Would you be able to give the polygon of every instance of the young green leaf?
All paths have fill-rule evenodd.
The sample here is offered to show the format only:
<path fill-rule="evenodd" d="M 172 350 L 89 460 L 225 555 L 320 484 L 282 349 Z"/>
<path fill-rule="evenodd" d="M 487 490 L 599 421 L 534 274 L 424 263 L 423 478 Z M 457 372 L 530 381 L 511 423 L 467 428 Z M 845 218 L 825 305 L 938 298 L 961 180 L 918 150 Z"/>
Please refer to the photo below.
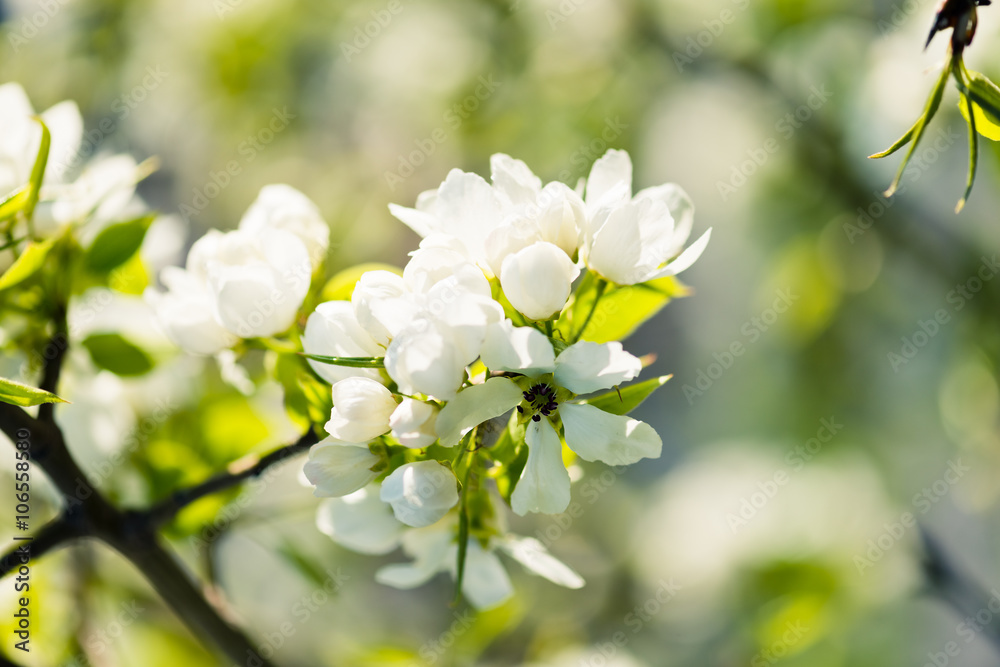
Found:
<path fill-rule="evenodd" d="M 29 198 L 25 205 L 24 210 L 26 216 L 30 219 L 36 205 L 38 201 L 48 159 L 51 141 L 51 134 L 48 128 L 44 122 L 40 117 L 33 117 L 40 124 L 42 131 L 41 143 L 33 167 L 29 184 L 30 188 Z"/>
<path fill-rule="evenodd" d="M 156 216 L 151 214 L 105 227 L 96 237 L 84 256 L 85 265 L 92 271 L 100 273 L 106 273 L 118 267 L 128 260 L 139 250 L 148 229 Z"/>
<path fill-rule="evenodd" d="M 628 286 L 613 287 L 604 292 L 594 308 L 594 298 L 597 294 L 597 289 L 591 294 L 582 294 L 569 312 L 556 323 L 556 329 L 570 342 L 573 335 L 570 330 L 577 330 L 586 320 L 586 325 L 578 339 L 600 343 L 625 339 L 673 299 L 686 296 L 691 292 L 672 275 L 646 283 Z M 593 315 L 586 319 L 592 309 Z"/>
<path fill-rule="evenodd" d="M 953 58 L 943 69 L 939 78 L 925 106 L 924 112 L 916 122 L 904 136 L 885 151 L 871 155 L 870 158 L 875 159 L 889 155 L 908 143 L 912 142 L 908 151 L 902 162 L 892 183 L 884 193 L 886 197 L 891 196 L 895 191 L 908 163 L 912 156 L 927 126 L 936 113 L 940 105 L 949 76 L 952 72 Z"/>
<path fill-rule="evenodd" d="M 94 334 L 86 338 L 82 344 L 88 351 L 93 361 L 98 367 L 112 372 L 120 376 L 135 376 L 142 375 L 152 370 L 154 364 L 146 352 L 120 335 L 113 333 Z"/>
<path fill-rule="evenodd" d="M 4 378 L 0 378 L 0 401 L 23 407 L 35 406 L 45 403 L 66 403 L 67 401 L 49 392 L 18 382 Z"/>
<path fill-rule="evenodd" d="M 46 257 L 57 239 L 53 237 L 41 242 L 30 242 L 18 258 L 0 278 L 0 291 L 20 283 L 34 275 L 44 264 Z"/>
<path fill-rule="evenodd" d="M 384 368 L 384 357 L 335 357 L 302 353 L 298 353 L 307 358 L 322 363 L 347 367 L 360 368 Z"/>
<path fill-rule="evenodd" d="M 962 98 L 959 104 L 960 111 L 967 122 L 971 122 L 965 97 L 971 100 L 973 109 L 972 120 L 978 133 L 994 141 L 1000 140 L 1000 89 L 991 81 L 979 72 L 967 71 L 969 81 L 967 87 L 962 88 Z"/>
<path fill-rule="evenodd" d="M 666 375 L 630 385 L 616 391 L 612 391 L 586 399 L 582 402 L 613 414 L 620 415 L 627 414 L 644 402 L 649 396 L 668 381 L 673 375 Z"/>
<path fill-rule="evenodd" d="M 13 217 L 24 208 L 30 198 L 30 185 L 25 185 L 8 194 L 0 203 L 0 222 L 3 222 Z"/>

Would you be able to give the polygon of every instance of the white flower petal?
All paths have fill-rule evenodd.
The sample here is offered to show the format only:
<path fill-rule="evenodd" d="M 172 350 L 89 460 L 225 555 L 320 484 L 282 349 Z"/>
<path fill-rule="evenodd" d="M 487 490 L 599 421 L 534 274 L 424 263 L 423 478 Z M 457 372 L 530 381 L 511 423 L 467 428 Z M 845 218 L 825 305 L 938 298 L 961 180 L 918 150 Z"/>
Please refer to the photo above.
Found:
<path fill-rule="evenodd" d="M 494 189 L 505 199 L 507 204 L 514 207 L 521 207 L 533 204 L 542 186 L 542 182 L 523 161 L 515 159 L 507 155 L 498 153 L 491 156 L 491 179 Z"/>
<path fill-rule="evenodd" d="M 391 473 L 382 483 L 380 498 L 391 505 L 396 519 L 407 525 L 419 528 L 432 525 L 445 516 L 458 502 L 457 481 L 452 471 L 436 461 L 428 460 L 405 464 Z"/>
<path fill-rule="evenodd" d="M 695 263 L 703 253 L 709 243 L 712 229 L 710 228 L 694 243 L 686 249 L 663 269 L 650 279 L 654 279 L 672 275 L 676 275 L 685 270 Z"/>
<path fill-rule="evenodd" d="M 572 589 L 579 589 L 585 585 L 583 578 L 569 567 L 550 554 L 542 543 L 534 538 L 509 535 L 498 542 L 497 546 L 530 571 L 559 585 Z"/>
<path fill-rule="evenodd" d="M 392 414 L 389 421 L 393 437 L 397 439 L 402 446 L 415 449 L 421 449 L 429 446 L 434 443 L 437 438 L 435 427 L 438 411 L 436 407 L 426 402 L 404 397 L 402 401 Z"/>
<path fill-rule="evenodd" d="M 531 327 L 514 327 L 510 319 L 488 326 L 486 337 L 482 350 L 481 359 L 489 370 L 516 372 L 531 377 L 553 372 L 555 368 L 555 355 L 551 344 L 544 334 Z"/>
<path fill-rule="evenodd" d="M 448 569 L 453 563 L 454 546 L 452 542 L 454 525 L 443 522 L 428 527 L 408 530 L 402 534 L 403 551 L 416 560 L 410 563 L 393 564 L 382 568 L 376 572 L 375 579 L 380 583 L 402 589 L 410 589 L 426 583 L 437 573 Z"/>
<path fill-rule="evenodd" d="M 316 487 L 314 494 L 318 497 L 338 497 L 347 495 L 365 487 L 377 478 L 378 474 L 370 469 L 381 460 L 369 451 L 368 446 L 341 442 L 331 438 L 326 438 L 311 448 L 303 471 L 307 479 Z"/>
<path fill-rule="evenodd" d="M 333 385 L 331 391 L 333 406 L 330 419 L 325 426 L 326 431 L 335 438 L 343 441 L 359 443 L 369 441 L 390 430 L 389 420 L 397 405 L 391 392 L 377 381 L 364 377 L 352 377 L 340 381 Z"/>
<path fill-rule="evenodd" d="M 626 465 L 634 463 L 643 458 L 659 458 L 662 448 L 662 441 L 654 429 L 646 423 L 629 417 L 610 414 L 591 405 L 564 403 L 558 407 L 564 426 L 564 433 L 567 445 L 583 459 L 589 461 L 599 461 L 612 465 Z"/>
<path fill-rule="evenodd" d="M 556 358 L 554 375 L 557 383 L 577 394 L 583 394 L 612 387 L 637 377 L 642 369 L 642 363 L 638 358 L 624 350 L 622 344 L 616 341 L 602 344 L 584 341 L 571 345 Z"/>
<path fill-rule="evenodd" d="M 304 194 L 291 186 L 283 184 L 271 184 L 263 187 L 240 221 L 239 228 L 254 233 L 267 229 L 279 229 L 292 233 L 306 245 L 313 267 L 318 267 L 325 257 L 329 243 L 330 230 L 316 205 Z"/>
<path fill-rule="evenodd" d="M 463 436 L 478 424 L 502 415 L 517 406 L 523 399 L 522 390 L 510 379 L 499 377 L 490 379 L 483 384 L 465 388 L 441 410 L 438 416 L 436 426 L 440 444 L 446 447 L 456 446 Z"/>
<path fill-rule="evenodd" d="M 485 551 L 475 539 L 469 539 L 462 588 L 462 593 L 472 606 L 479 610 L 491 609 L 501 604 L 513 596 L 514 591 L 508 575 L 502 564 L 495 554 L 490 551 Z"/>
<path fill-rule="evenodd" d="M 543 418 L 537 422 L 533 421 L 528 424 L 525 439 L 529 449 L 527 462 L 511 497 L 512 510 L 522 517 L 531 511 L 548 514 L 559 514 L 565 511 L 570 502 L 570 478 L 562 459 L 562 447 L 559 437 L 548 420 Z"/>
<path fill-rule="evenodd" d="M 419 306 L 412 301 L 402 277 L 389 271 L 378 270 L 365 272 L 358 281 L 352 294 L 351 302 L 359 325 L 380 345 L 388 346 L 391 340 L 416 317 L 420 310 Z"/>
<path fill-rule="evenodd" d="M 634 284 L 637 280 L 636 275 L 643 256 L 643 241 L 640 231 L 640 210 L 638 206 L 628 203 L 611 210 L 601 226 L 594 233 L 588 249 L 586 260 L 589 267 L 608 280 L 617 284 Z"/>
<path fill-rule="evenodd" d="M 588 208 L 600 205 L 611 205 L 626 201 L 631 198 L 632 168 L 631 159 L 626 151 L 611 149 L 595 162 L 587 179 L 585 200 Z"/>
<path fill-rule="evenodd" d="M 357 319 L 351 303 L 346 301 L 330 301 L 318 305 L 307 321 L 302 340 L 303 349 L 306 353 L 315 355 L 341 357 L 382 357 L 385 351 L 361 326 Z M 318 375 L 333 384 L 349 377 L 365 377 L 381 382 L 381 374 L 375 369 L 362 369 L 339 366 L 308 360 L 309 364 Z"/>
<path fill-rule="evenodd" d="M 380 499 L 376 487 L 370 486 L 343 497 L 324 500 L 318 508 L 316 522 L 318 529 L 339 544 L 347 548 L 360 553 L 378 555 L 389 553 L 399 546 L 403 527 L 394 517 L 389 506 Z"/>
<path fill-rule="evenodd" d="M 386 352 L 385 369 L 404 394 L 415 394 L 420 393 L 443 400 L 448 400 L 455 396 L 464 381 L 466 365 L 473 360 L 466 359 L 462 349 L 456 340 L 456 332 L 442 322 L 426 318 L 416 320 L 394 337 Z M 485 332 L 485 322 L 482 327 Z"/>
<path fill-rule="evenodd" d="M 695 210 L 693 202 L 687 194 L 679 185 L 671 183 L 644 189 L 635 195 L 635 199 L 648 198 L 662 201 L 666 204 L 675 225 L 672 236 L 674 245 L 678 252 L 688 238 L 692 229 Z"/>

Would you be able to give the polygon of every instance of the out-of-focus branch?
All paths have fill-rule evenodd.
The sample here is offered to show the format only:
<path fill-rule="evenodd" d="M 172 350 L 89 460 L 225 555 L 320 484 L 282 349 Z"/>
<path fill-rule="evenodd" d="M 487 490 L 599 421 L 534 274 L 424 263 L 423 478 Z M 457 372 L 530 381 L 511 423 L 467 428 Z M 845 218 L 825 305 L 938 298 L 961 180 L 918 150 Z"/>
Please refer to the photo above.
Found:
<path fill-rule="evenodd" d="M 305 452 L 313 445 L 317 443 L 319 438 L 314 430 L 310 429 L 296 442 L 273 451 L 251 464 L 247 462 L 245 466 L 215 476 L 193 487 L 177 491 L 164 501 L 139 514 L 144 517 L 154 526 L 162 525 L 175 517 L 182 509 L 203 497 L 229 489 L 248 479 L 257 477 L 270 468 L 292 457 Z"/>
<path fill-rule="evenodd" d="M 1000 651 L 1000 618 L 990 610 L 991 597 L 975 582 L 957 567 L 940 542 L 924 527 L 920 525 L 920 534 L 924 549 L 921 565 L 930 592 L 948 604 L 963 617 L 972 617 L 981 629 L 982 634 Z M 982 610 L 990 611 L 989 622 L 984 624 L 979 620 Z"/>
<path fill-rule="evenodd" d="M 57 548 L 84 535 L 77 527 L 63 518 L 62 516 L 45 525 L 31 540 L 17 541 L 0 559 L 0 578 L 16 570 L 20 565 L 36 559 Z"/>

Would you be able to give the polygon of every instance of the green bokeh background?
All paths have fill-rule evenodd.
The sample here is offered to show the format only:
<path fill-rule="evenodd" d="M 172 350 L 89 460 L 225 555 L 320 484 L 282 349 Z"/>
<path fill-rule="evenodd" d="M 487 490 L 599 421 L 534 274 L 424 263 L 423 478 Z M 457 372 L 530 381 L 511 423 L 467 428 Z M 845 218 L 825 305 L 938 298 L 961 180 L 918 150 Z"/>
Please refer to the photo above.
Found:
<path fill-rule="evenodd" d="M 371 581 L 375 568 L 394 559 L 363 557 L 340 548 L 314 529 L 315 501 L 291 464 L 260 487 L 199 503 L 168 529 L 180 552 L 258 643 L 270 642 L 279 665 L 773 665 L 919 667 L 956 642 L 949 666 L 995 664 L 996 650 L 947 606 L 924 591 L 915 528 L 886 540 L 886 527 L 911 512 L 987 591 L 999 585 L 1000 419 L 1000 280 L 973 281 L 1000 251 L 995 144 L 985 141 L 978 184 L 964 213 L 952 213 L 965 180 L 966 131 L 952 90 L 893 201 L 881 199 L 900 158 L 871 162 L 865 156 L 889 145 L 919 114 L 946 46 L 942 36 L 921 52 L 935 2 L 838 0 L 506 0 L 334 2 L 279 0 L 4 0 L 0 80 L 22 82 L 39 110 L 66 98 L 78 101 L 94 151 L 124 151 L 162 164 L 139 190 L 152 207 L 181 219 L 189 242 L 210 227 L 233 228 L 262 185 L 284 181 L 312 197 L 332 227 L 331 271 L 368 260 L 401 264 L 418 239 L 387 212 L 389 201 L 408 205 L 455 167 L 487 174 L 490 154 L 501 151 L 525 160 L 543 179 L 576 182 L 608 147 L 626 148 L 634 158 L 637 187 L 677 181 L 697 205 L 695 233 L 713 226 L 713 242 L 697 265 L 682 276 L 695 295 L 672 303 L 626 343 L 630 352 L 659 355 L 651 371 L 676 375 L 638 414 L 663 434 L 664 455 L 618 475 L 590 465 L 574 493 L 580 517 L 515 519 L 511 528 L 538 537 L 589 581 L 585 589 L 570 592 L 512 570 L 519 596 L 468 626 L 444 576 L 413 593 L 390 590 Z M 221 665 L 195 641 L 126 564 L 98 545 L 47 556 L 33 571 L 39 586 L 38 646 L 24 665 Z M 124 502 L 144 504 L 287 438 L 273 391 L 245 399 L 220 382 L 213 367 L 184 368 L 191 392 L 171 400 L 170 418 L 154 419 L 151 399 L 110 420 L 152 425 L 135 445 L 105 441 L 94 465 L 125 447 L 124 461 L 98 484 Z M 986 7 L 967 63 L 995 78 L 1000 74 L 1000 9 Z M 208 558 L 196 558 L 191 539 L 211 518 L 238 506 L 234 519 L 219 522 Z M 106 403 L 143 388 L 140 380 L 103 379 L 87 388 Z M 350 579 L 323 604 L 302 603 L 339 569 Z M 868 566 L 858 564 L 880 537 L 890 546 Z M 959 461 L 969 469 L 953 484 L 940 480 Z M 0 619 L 4 652 L 10 653 L 9 620 Z M 681 588 L 663 605 L 662 581 Z M 840 425 L 830 440 L 823 419 Z"/>

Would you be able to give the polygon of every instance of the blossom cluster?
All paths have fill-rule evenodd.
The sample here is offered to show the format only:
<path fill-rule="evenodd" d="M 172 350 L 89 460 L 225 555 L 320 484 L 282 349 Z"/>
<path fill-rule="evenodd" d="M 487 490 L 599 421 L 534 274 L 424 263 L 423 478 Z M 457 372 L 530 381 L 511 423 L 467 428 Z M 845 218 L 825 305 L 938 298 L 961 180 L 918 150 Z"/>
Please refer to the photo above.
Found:
<path fill-rule="evenodd" d="M 451 571 L 467 599 L 480 609 L 497 605 L 513 593 L 497 553 L 505 553 L 534 572 L 569 588 L 584 585 L 581 577 L 547 553 L 537 540 L 507 534 L 503 508 L 508 505 L 516 515 L 565 512 L 571 497 L 571 467 L 576 458 L 619 466 L 659 456 L 663 442 L 651 426 L 624 414 L 666 381 L 664 377 L 623 387 L 638 377 L 645 363 L 617 341 L 681 290 L 672 277 L 695 262 L 709 241 L 709 231 L 685 249 L 693 224 L 693 204 L 679 186 L 667 184 L 632 193 L 632 163 L 627 153 L 613 149 L 595 163 L 588 178 L 575 189 L 559 182 L 544 184 L 523 162 L 501 154 L 491 157 L 491 179 L 454 169 L 437 189 L 419 195 L 415 209 L 391 205 L 391 213 L 423 238 L 403 269 L 364 271 L 342 296 L 304 309 L 328 245 L 328 229 L 314 204 L 287 185 L 266 186 L 233 232 L 211 231 L 192 245 L 185 268 L 169 268 L 160 277 L 168 291 L 147 293 L 166 334 L 187 351 L 210 356 L 255 340 L 271 351 L 293 348 L 328 389 L 326 437 L 312 448 L 303 473 L 324 501 L 318 519 L 320 528 L 344 546 L 366 553 L 386 553 L 401 546 L 412 562 L 383 567 L 377 580 L 403 589 L 419 585 L 441 571 Z M 638 289 L 654 298 L 644 311 L 625 316 L 627 326 L 607 329 L 607 317 L 594 317 L 607 305 L 625 303 Z"/>

